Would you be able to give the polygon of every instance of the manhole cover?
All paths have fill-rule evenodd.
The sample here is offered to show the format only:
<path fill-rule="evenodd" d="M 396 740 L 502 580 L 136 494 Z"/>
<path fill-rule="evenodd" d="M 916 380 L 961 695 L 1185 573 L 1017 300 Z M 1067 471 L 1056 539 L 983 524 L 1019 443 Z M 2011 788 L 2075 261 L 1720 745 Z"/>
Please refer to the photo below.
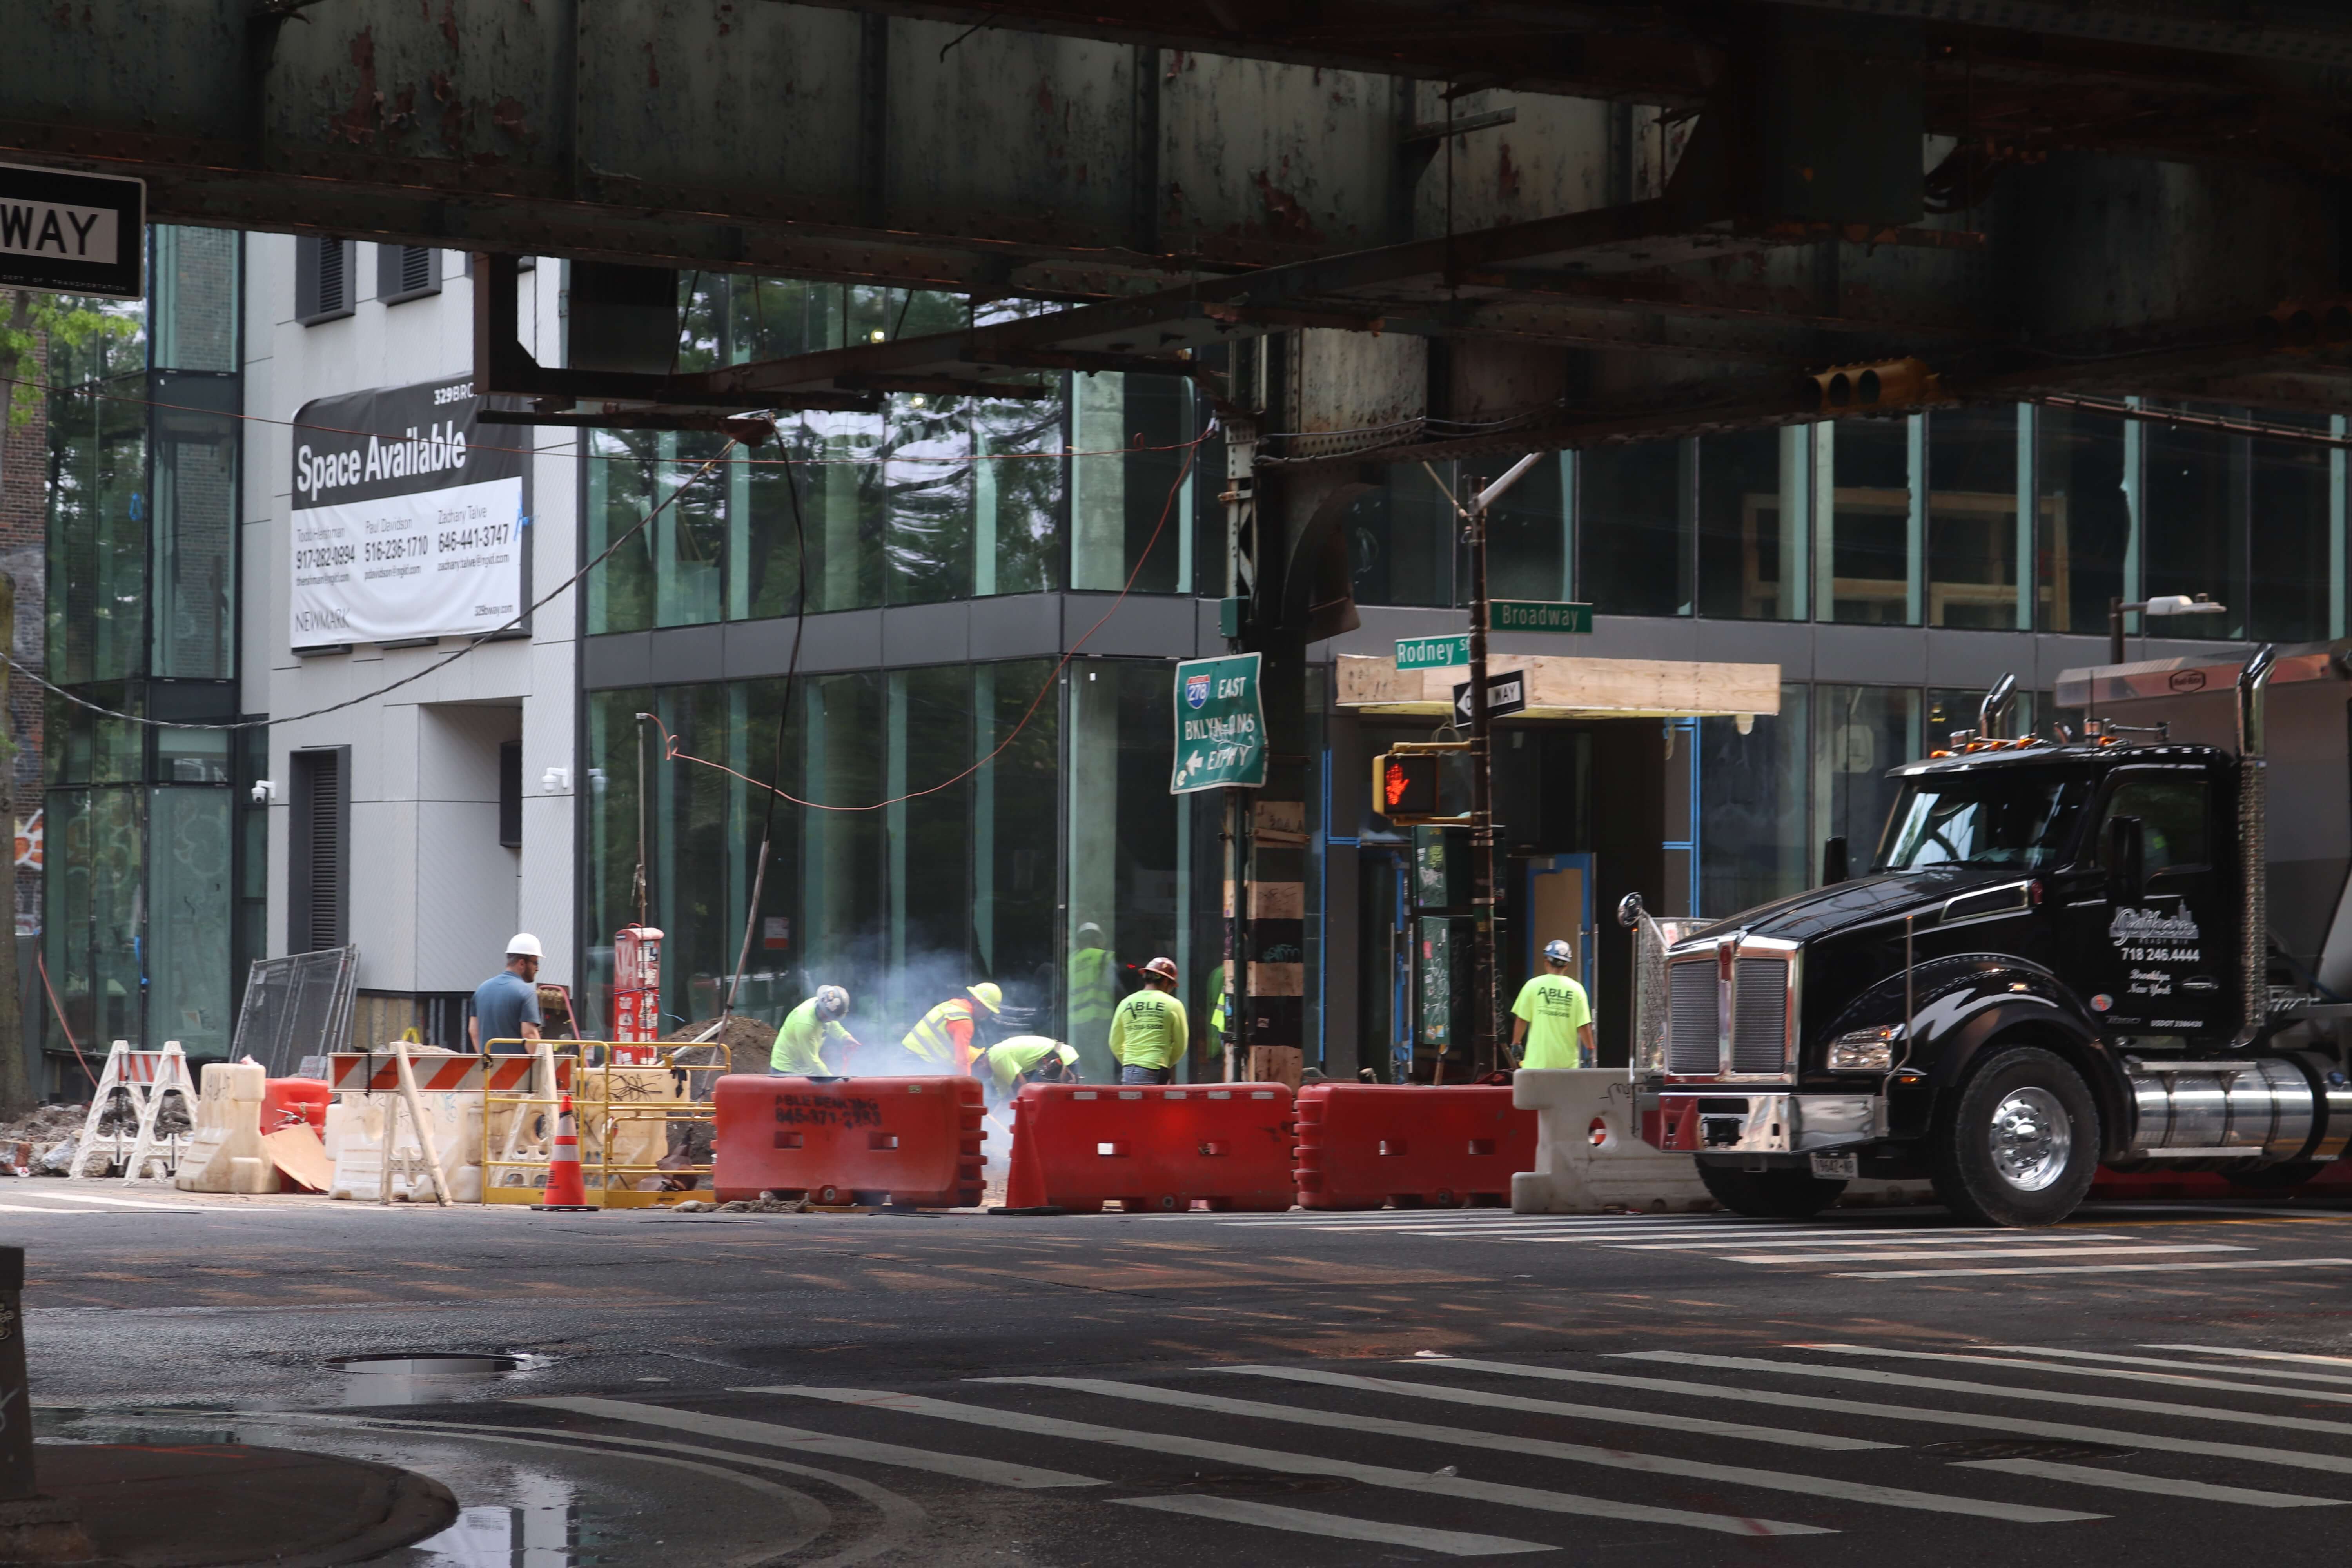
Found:
<path fill-rule="evenodd" d="M 1202 1474 L 1171 1487 L 1170 1490 L 1213 1493 L 1219 1495 L 1294 1495 L 1335 1492 L 1352 1489 L 1357 1483 L 1339 1477 L 1247 1472 Z"/>
<path fill-rule="evenodd" d="M 522 1364 L 519 1357 L 476 1353 L 405 1352 L 394 1354 L 352 1355 L 331 1358 L 329 1363 L 345 1373 L 373 1377 L 483 1377 L 515 1371 Z"/>
<path fill-rule="evenodd" d="M 2019 1440 L 1986 1438 L 1947 1441 L 1925 1445 L 1918 1451 L 1952 1460 L 2027 1459 L 2054 1461 L 2119 1458 L 2132 1456 L 2137 1450 L 2128 1447 L 2089 1442 Z"/>

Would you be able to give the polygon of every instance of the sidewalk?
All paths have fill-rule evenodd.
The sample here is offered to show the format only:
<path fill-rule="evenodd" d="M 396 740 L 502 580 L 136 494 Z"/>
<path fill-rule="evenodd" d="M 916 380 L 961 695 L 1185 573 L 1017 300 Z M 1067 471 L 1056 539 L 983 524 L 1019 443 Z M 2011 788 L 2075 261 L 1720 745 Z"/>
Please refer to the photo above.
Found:
<path fill-rule="evenodd" d="M 238 1444 L 42 1444 L 34 1448 L 41 1498 L 74 1506 L 95 1559 L 54 1553 L 64 1542 L 58 1526 L 28 1521 L 20 1549 L 44 1550 L 37 1542 L 46 1536 L 50 1555 L 10 1557 L 12 1531 L 0 1527 L 0 1563 L 88 1563 L 129 1568 L 212 1568 L 264 1562 L 275 1568 L 322 1568 L 361 1562 L 446 1530 L 457 1515 L 457 1500 L 443 1484 L 406 1470 L 370 1461 Z M 11 1505 L 0 1504 L 0 1522 Z"/>

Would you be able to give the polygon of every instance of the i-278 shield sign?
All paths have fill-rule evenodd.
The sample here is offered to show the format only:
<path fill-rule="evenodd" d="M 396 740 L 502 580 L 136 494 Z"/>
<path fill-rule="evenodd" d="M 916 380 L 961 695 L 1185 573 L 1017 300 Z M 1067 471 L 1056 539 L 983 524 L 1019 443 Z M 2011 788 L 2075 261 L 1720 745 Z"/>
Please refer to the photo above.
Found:
<path fill-rule="evenodd" d="M 1175 691 L 1175 748 L 1171 793 L 1187 793 L 1223 786 L 1263 787 L 1265 782 L 1265 752 L 1260 681 L 1261 654 L 1254 653 L 1181 662 L 1177 666 Z"/>

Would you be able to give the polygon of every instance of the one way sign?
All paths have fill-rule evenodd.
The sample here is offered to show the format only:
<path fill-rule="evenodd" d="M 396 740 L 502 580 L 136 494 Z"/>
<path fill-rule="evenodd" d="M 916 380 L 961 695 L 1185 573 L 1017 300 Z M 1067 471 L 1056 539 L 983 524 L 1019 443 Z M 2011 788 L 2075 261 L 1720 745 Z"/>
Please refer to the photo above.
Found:
<path fill-rule="evenodd" d="M 20 165 L 0 164 L 0 287 L 138 300 L 143 294 L 144 182 L 134 178 L 82 174 Z"/>
<path fill-rule="evenodd" d="M 1506 717 L 1523 711 L 1528 705 L 1524 670 L 1498 674 L 1490 673 L 1487 679 L 1487 706 L 1489 718 Z M 1455 722 L 1465 725 L 1472 722 L 1470 683 L 1465 681 L 1453 687 Z"/>

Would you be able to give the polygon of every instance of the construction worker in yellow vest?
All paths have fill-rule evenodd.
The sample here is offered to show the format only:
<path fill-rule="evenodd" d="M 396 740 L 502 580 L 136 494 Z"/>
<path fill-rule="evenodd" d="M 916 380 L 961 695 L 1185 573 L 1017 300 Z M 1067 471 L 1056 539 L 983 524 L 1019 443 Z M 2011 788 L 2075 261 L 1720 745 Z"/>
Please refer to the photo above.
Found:
<path fill-rule="evenodd" d="M 942 1072 L 967 1074 L 975 1054 L 973 1044 L 975 1025 L 980 1016 L 994 1017 L 1002 1011 L 1002 989 L 993 983 L 982 982 L 969 987 L 965 994 L 941 1003 L 930 1009 L 904 1037 L 903 1047 L 926 1064 Z"/>
<path fill-rule="evenodd" d="M 1116 967 L 1100 926 L 1090 921 L 1079 925 L 1068 967 L 1068 1017 L 1072 1037 L 1081 1042 L 1100 1037 L 1100 1032 L 1108 1026 L 1117 998 Z"/>
<path fill-rule="evenodd" d="M 1184 1005 L 1175 994 L 1179 973 L 1171 958 L 1155 957 L 1141 968 L 1143 987 L 1122 999 L 1113 1012 L 1108 1040 L 1111 1054 L 1120 1066 L 1120 1084 L 1166 1084 L 1171 1080 L 1173 1068 L 1185 1058 L 1188 1048 L 1188 1023 Z"/>
<path fill-rule="evenodd" d="M 1545 945 L 1546 973 L 1528 979 L 1514 1005 L 1513 1050 L 1525 1051 L 1518 1065 L 1530 1068 L 1565 1068 L 1595 1066 L 1595 1035 L 1587 994 L 1570 973 L 1574 953 L 1566 941 L 1554 940 Z"/>

